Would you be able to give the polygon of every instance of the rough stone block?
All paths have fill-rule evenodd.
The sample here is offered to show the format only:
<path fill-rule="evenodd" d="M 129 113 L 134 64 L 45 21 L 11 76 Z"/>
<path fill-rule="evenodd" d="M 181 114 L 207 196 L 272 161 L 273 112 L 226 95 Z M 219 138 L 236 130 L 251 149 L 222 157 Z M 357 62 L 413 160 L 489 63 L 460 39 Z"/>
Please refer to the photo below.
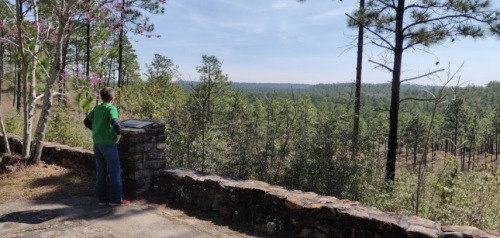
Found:
<path fill-rule="evenodd" d="M 302 209 L 305 204 L 304 203 L 301 199 L 294 197 L 290 197 L 286 199 L 285 203 L 286 207 L 287 207 L 293 210 L 298 210 Z"/>
<path fill-rule="evenodd" d="M 165 160 L 166 158 L 166 153 L 164 152 L 149 152 L 148 155 L 148 160 Z"/>
<path fill-rule="evenodd" d="M 136 161 L 132 162 L 126 162 L 121 164 L 121 165 L 124 169 L 131 170 L 139 170 L 144 168 L 144 162 L 140 161 Z"/>
<path fill-rule="evenodd" d="M 151 170 L 143 169 L 141 170 L 133 170 L 129 172 L 128 177 L 129 178 L 133 180 L 137 180 L 145 178 L 148 178 L 152 176 L 152 172 Z"/>
<path fill-rule="evenodd" d="M 415 237 L 419 237 L 438 238 L 439 236 L 439 231 L 437 230 L 424 227 L 423 226 L 411 225 L 407 230 L 407 232 L 411 235 Z"/>
<path fill-rule="evenodd" d="M 445 238 L 463 238 L 463 235 L 461 233 L 457 232 L 444 232 L 442 237 Z"/>
<path fill-rule="evenodd" d="M 153 148 L 153 144 L 152 143 L 149 143 L 145 144 L 140 144 L 133 146 L 131 146 L 129 151 L 135 153 L 143 153 L 148 151 L 152 149 Z"/>
<path fill-rule="evenodd" d="M 166 143 L 157 143 L 156 146 L 157 149 L 161 150 L 165 150 L 166 148 Z"/>
<path fill-rule="evenodd" d="M 150 160 L 145 162 L 145 168 L 150 169 L 162 169 L 166 167 L 166 160 Z"/>
<path fill-rule="evenodd" d="M 131 153 L 126 157 L 124 158 L 123 159 L 125 162 L 126 163 L 140 161 L 144 161 L 146 156 L 144 155 L 146 154 Z M 122 158 L 121 156 L 120 159 L 122 159 Z"/>
<path fill-rule="evenodd" d="M 142 134 L 146 132 L 147 131 L 143 129 L 133 128 L 122 128 L 122 134 L 135 135 Z"/>

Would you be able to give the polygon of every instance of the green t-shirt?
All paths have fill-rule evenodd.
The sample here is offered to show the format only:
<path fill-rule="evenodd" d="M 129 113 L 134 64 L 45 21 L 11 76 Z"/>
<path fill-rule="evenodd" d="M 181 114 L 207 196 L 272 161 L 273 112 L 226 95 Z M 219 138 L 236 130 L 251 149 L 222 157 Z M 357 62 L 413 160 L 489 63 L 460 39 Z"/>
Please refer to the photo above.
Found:
<path fill-rule="evenodd" d="M 111 123 L 112 119 L 118 119 L 118 113 L 116 107 L 107 103 L 102 103 L 102 104 L 95 106 L 89 114 L 85 117 L 92 122 L 92 128 L 93 140 L 94 144 L 116 144 L 116 134 Z"/>

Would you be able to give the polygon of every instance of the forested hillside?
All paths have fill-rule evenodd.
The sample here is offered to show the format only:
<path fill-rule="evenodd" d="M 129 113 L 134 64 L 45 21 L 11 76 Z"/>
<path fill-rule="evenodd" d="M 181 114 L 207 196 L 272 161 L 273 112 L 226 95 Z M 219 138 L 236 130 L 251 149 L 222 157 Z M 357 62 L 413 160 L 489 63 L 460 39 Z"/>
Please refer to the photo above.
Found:
<path fill-rule="evenodd" d="M 423 216 L 445 224 L 473 225 L 485 229 L 500 229 L 500 205 L 498 156 L 500 125 L 500 82 L 491 82 L 484 86 L 465 85 L 453 86 L 459 82 L 452 80 L 444 85 L 423 86 L 404 83 L 394 93 L 394 84 L 361 84 L 361 97 L 359 143 L 354 146 L 355 96 L 355 83 L 315 84 L 281 84 L 231 83 L 220 59 L 212 55 L 201 55 L 195 81 L 183 81 L 174 60 L 161 51 L 141 70 L 137 54 L 130 43 L 133 36 L 148 38 L 161 36 L 153 33 L 154 28 L 143 13 L 158 14 L 163 13 L 162 0 L 140 1 L 133 3 L 100 1 L 76 2 L 66 5 L 53 1 L 18 1 L 14 4 L 0 0 L 0 66 L 1 106 L 0 121 L 5 122 L 5 132 L 23 136 L 23 155 L 34 164 L 40 163 L 43 141 L 51 141 L 91 149 L 92 143 L 90 133 L 82 124 L 83 118 L 99 102 L 98 93 L 102 87 L 115 87 L 116 105 L 123 120 L 129 118 L 162 120 L 166 121 L 167 165 L 184 167 L 204 172 L 247 179 L 254 179 L 297 189 L 354 200 L 385 210 Z M 396 131 L 396 173 L 393 180 L 383 175 L 387 171 L 390 131 Z M 411 44 L 428 44 L 440 42 L 444 36 L 425 41 L 417 33 Z M 390 113 L 398 115 L 397 126 L 390 127 Z M 465 27 L 461 33 L 479 34 Z M 393 20 L 387 19 L 382 24 L 392 24 Z"/>

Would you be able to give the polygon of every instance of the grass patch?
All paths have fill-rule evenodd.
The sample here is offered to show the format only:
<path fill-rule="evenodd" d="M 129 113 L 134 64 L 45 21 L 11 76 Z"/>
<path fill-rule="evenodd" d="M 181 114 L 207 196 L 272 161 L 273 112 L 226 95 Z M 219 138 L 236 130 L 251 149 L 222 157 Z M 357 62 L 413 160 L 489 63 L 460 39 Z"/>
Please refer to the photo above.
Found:
<path fill-rule="evenodd" d="M 16 201 L 33 200 L 44 200 L 61 197 L 80 196 L 91 196 L 95 195 L 94 176 L 93 171 L 77 170 L 66 169 L 57 165 L 41 164 L 39 165 L 32 165 L 22 166 L 18 165 L 18 169 L 14 172 L 0 175 L 0 204 Z"/>

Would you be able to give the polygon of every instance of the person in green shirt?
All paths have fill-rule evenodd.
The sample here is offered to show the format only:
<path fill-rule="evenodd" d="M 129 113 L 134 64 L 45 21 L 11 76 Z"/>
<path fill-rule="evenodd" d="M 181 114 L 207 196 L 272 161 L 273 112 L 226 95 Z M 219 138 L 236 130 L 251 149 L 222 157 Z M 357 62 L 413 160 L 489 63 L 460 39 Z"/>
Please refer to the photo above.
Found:
<path fill-rule="evenodd" d="M 97 174 L 97 188 L 99 200 L 98 205 L 105 205 L 109 204 L 111 206 L 126 205 L 131 202 L 122 199 L 122 185 L 120 163 L 118 154 L 117 145 L 121 137 L 121 128 L 117 109 L 112 104 L 114 101 L 114 90 L 110 87 L 104 87 L 100 92 L 102 103 L 94 107 L 86 117 L 84 121 L 85 126 L 92 130 L 92 135 L 94 146 L 94 152 Z"/>

